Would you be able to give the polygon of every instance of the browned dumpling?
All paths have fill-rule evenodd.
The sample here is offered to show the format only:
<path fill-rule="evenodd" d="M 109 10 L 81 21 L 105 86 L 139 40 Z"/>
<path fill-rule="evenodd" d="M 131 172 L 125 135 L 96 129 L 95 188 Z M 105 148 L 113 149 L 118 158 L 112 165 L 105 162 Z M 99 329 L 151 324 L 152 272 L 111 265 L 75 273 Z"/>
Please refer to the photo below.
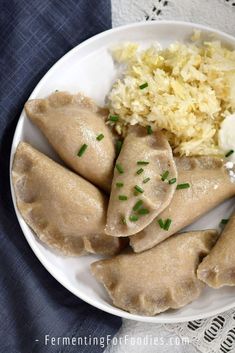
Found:
<path fill-rule="evenodd" d="M 67 255 L 79 255 L 89 252 L 103 254 L 113 254 L 118 253 L 123 243 L 117 239 L 108 236 L 104 234 L 104 230 L 108 200 L 96 187 L 79 176 L 58 164 L 26 143 L 20 143 L 16 151 L 12 171 L 13 183 L 15 191 L 18 209 L 25 221 L 34 231 L 40 240 L 51 247 L 60 251 Z"/>
<path fill-rule="evenodd" d="M 101 260 L 96 262 L 91 265 L 92 274 L 104 285 L 113 301 L 114 305 L 131 313 L 135 314 L 152 316 L 171 308 L 175 309 L 183 306 L 198 298 L 204 285 L 196 276 L 196 270 L 200 261 L 206 256 L 216 241 L 217 237 L 217 232 L 212 230 L 192 232 L 176 235 L 155 247 L 140 254 L 136 254 L 132 252 L 119 255 L 110 259 Z"/>
<path fill-rule="evenodd" d="M 88 98 L 80 94 L 72 95 L 66 92 L 55 92 L 45 99 L 40 99 L 30 100 L 25 104 L 25 108 L 27 115 L 41 130 L 55 150 L 66 164 L 79 174 L 89 181 L 105 190 L 110 190 L 113 172 L 113 167 L 115 156 L 114 140 L 111 132 L 105 123 L 103 114 L 103 110 L 98 107 Z"/>
<path fill-rule="evenodd" d="M 118 237 L 123 236 L 127 236 L 137 233 L 147 226 L 170 202 L 173 196 L 176 186 L 174 182 L 169 183 L 170 180 L 176 181 L 177 176 L 177 172 L 171 149 L 167 140 L 160 131 L 148 134 L 146 128 L 140 127 L 130 128 L 116 163 L 112 185 L 111 194 L 108 208 L 107 223 L 105 230 L 107 234 Z"/>
<path fill-rule="evenodd" d="M 179 176 L 178 177 L 177 183 L 181 189 L 177 189 L 170 204 L 151 224 L 138 234 L 131 237 L 131 245 L 135 252 L 140 252 L 150 248 L 192 223 L 201 216 L 228 198 L 235 194 L 235 184 L 231 182 L 226 169 L 224 167 L 224 163 L 222 159 L 215 157 L 184 157 L 182 158 L 176 158 L 176 162 Z M 168 229 L 163 229 L 168 219 Z"/>
<path fill-rule="evenodd" d="M 234 213 L 228 224 L 227 224 L 218 241 L 208 256 L 204 258 L 197 271 L 198 278 L 210 286 L 214 288 L 218 288 L 226 285 L 231 286 L 235 286 L 235 215 Z"/>

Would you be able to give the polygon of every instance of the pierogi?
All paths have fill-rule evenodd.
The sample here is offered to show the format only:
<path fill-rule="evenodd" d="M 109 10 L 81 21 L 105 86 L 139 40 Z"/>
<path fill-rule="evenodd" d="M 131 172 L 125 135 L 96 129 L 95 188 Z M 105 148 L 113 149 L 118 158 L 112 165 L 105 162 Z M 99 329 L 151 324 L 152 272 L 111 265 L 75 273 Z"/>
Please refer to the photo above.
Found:
<path fill-rule="evenodd" d="M 218 288 L 224 286 L 235 286 L 235 215 L 234 213 L 225 228 L 216 244 L 211 251 L 208 256 L 204 258 L 197 271 L 198 278 L 207 284 L 211 287 Z"/>
<path fill-rule="evenodd" d="M 175 235 L 151 249 L 139 254 L 131 252 L 119 255 L 110 259 L 101 260 L 93 263 L 91 266 L 91 270 L 96 279 L 103 284 L 111 297 L 114 305 L 122 309 L 134 314 L 153 316 L 170 308 L 176 309 L 182 307 L 198 298 L 204 285 L 196 276 L 196 272 L 198 265 L 203 257 L 207 255 L 216 241 L 218 235 L 216 231 L 212 230 L 191 232 Z"/>
<path fill-rule="evenodd" d="M 55 162 L 26 143 L 21 142 L 18 146 L 15 154 L 12 171 L 13 183 L 15 191 L 18 209 L 25 221 L 34 231 L 40 240 L 54 249 L 56 249 L 67 255 L 80 255 L 88 252 L 109 255 L 118 253 L 124 244 L 123 240 L 111 237 L 104 234 L 104 230 L 108 200 L 105 195 L 89 182 Z"/>
<path fill-rule="evenodd" d="M 134 235 L 130 238 L 130 243 L 135 252 L 140 252 L 150 248 L 161 242 L 190 224 L 210 210 L 235 194 L 235 184 L 231 182 L 227 169 L 224 166 L 224 161 L 216 157 L 184 157 L 175 159 L 178 171 L 177 189 L 170 204 L 151 224 L 138 234 Z M 171 221 L 170 229 L 165 229 L 162 225 L 167 220 Z"/>
<path fill-rule="evenodd" d="M 30 100 L 25 104 L 25 108 L 27 115 L 32 122 L 38 126 L 60 157 L 69 167 L 89 181 L 107 191 L 109 191 L 112 183 L 113 168 L 115 157 L 115 149 L 114 138 L 110 130 L 105 123 L 106 111 L 100 108 L 90 99 L 80 94 L 73 95 L 66 92 L 55 92 L 47 98 Z"/>
<path fill-rule="evenodd" d="M 110 235 L 120 237 L 132 235 L 142 230 L 162 211 L 168 206 L 172 199 L 176 187 L 177 171 L 170 146 L 165 136 L 159 131 L 148 134 L 147 129 L 139 126 L 130 128 L 128 133 L 124 141 L 122 149 L 116 162 L 110 198 L 109 202 L 107 218 L 106 233 Z"/>

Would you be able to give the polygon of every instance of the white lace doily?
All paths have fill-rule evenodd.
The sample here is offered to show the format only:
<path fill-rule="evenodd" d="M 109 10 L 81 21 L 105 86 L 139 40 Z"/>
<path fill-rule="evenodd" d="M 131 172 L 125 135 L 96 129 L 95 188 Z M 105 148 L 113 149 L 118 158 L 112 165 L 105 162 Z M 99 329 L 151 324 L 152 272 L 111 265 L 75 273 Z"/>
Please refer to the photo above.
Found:
<path fill-rule="evenodd" d="M 224 31 L 231 34 L 235 35 L 235 0 L 112 0 L 112 17 L 113 27 L 133 22 L 148 20 L 178 20 L 194 22 L 210 26 Z"/>
<path fill-rule="evenodd" d="M 116 337 L 116 341 L 106 349 L 105 353 L 165 353 L 194 353 L 198 352 L 207 353 L 235 353 L 235 309 L 208 319 L 185 323 L 166 325 L 146 324 L 127 320 L 123 320 L 123 325 Z M 132 22 L 156 20 L 178 20 L 194 22 L 210 26 L 222 30 L 235 36 L 235 0 L 112 0 L 112 19 L 114 27 Z M 146 336 L 159 338 L 156 345 L 150 343 L 147 345 L 143 342 Z M 125 337 L 127 342 L 123 343 Z"/>
<path fill-rule="evenodd" d="M 106 349 L 105 353 L 180 353 L 235 353 L 235 310 L 233 311 L 229 311 L 212 318 L 204 320 L 199 320 L 191 322 L 167 325 L 153 324 L 139 322 L 127 320 L 123 320 L 123 324 L 120 330 L 116 336 L 113 344 Z"/>
<path fill-rule="evenodd" d="M 203 320 L 199 320 L 181 324 L 164 325 L 169 332 L 173 332 L 177 334 L 181 337 L 189 337 L 192 344 L 199 349 L 202 353 L 222 353 L 235 352 L 235 310 L 231 310 L 226 312 L 215 317 Z"/>

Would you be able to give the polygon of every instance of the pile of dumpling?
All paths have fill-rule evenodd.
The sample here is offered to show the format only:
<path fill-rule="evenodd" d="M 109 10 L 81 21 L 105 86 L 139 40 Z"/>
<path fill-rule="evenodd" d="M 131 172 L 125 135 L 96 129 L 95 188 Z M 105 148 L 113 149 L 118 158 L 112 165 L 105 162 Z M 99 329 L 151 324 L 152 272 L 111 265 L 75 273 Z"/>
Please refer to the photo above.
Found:
<path fill-rule="evenodd" d="M 220 287 L 224 285 L 235 285 L 235 216 L 232 216 L 221 235 L 215 230 L 206 230 L 175 234 L 226 199 L 235 195 L 235 185 L 230 179 L 222 159 L 215 157 L 173 157 L 171 147 L 161 131 L 152 131 L 151 127 L 130 126 L 124 141 L 119 140 L 112 128 L 119 116 L 111 115 L 82 94 L 72 95 L 66 92 L 55 92 L 45 99 L 29 100 L 25 106 L 27 116 L 44 134 L 65 165 L 57 163 L 25 142 L 19 144 L 15 154 L 12 171 L 13 181 L 19 211 L 26 222 L 33 230 L 42 242 L 66 255 L 80 255 L 88 253 L 102 254 L 111 257 L 95 262 L 91 266 L 92 273 L 105 287 L 116 306 L 132 313 L 143 315 L 154 315 L 170 308 L 179 308 L 198 298 L 206 282 L 211 287 Z"/>

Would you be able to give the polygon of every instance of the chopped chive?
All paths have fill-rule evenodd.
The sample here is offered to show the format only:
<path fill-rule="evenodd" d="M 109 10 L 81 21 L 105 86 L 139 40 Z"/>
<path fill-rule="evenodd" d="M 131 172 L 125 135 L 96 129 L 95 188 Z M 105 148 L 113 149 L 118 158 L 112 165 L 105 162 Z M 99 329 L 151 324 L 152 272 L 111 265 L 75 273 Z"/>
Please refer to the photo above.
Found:
<path fill-rule="evenodd" d="M 164 171 L 164 172 L 161 176 L 161 180 L 164 181 L 166 180 L 169 175 L 169 171 L 168 170 Z"/>
<path fill-rule="evenodd" d="M 136 174 L 140 175 L 138 174 L 140 174 L 145 170 L 143 168 L 139 168 L 141 169 L 137 170 Z"/>
<path fill-rule="evenodd" d="M 225 155 L 225 157 L 228 157 L 234 153 L 234 150 L 232 150 L 228 151 Z"/>
<path fill-rule="evenodd" d="M 161 228 L 167 231 L 168 231 L 172 222 L 172 220 L 168 218 L 165 222 L 161 219 L 157 219 L 159 220 L 157 221 L 160 227 Z"/>
<path fill-rule="evenodd" d="M 88 146 L 87 144 L 83 144 L 77 154 L 80 158 L 84 153 L 86 150 Z"/>
<path fill-rule="evenodd" d="M 137 165 L 148 165 L 149 163 L 150 162 L 144 161 L 137 161 Z"/>
<path fill-rule="evenodd" d="M 142 188 L 137 185 L 136 184 L 134 188 L 135 190 L 135 191 L 139 193 L 143 193 L 144 191 Z"/>
<path fill-rule="evenodd" d="M 121 217 L 121 220 L 122 224 L 126 225 L 126 221 L 125 217 Z"/>
<path fill-rule="evenodd" d="M 141 200 L 137 201 L 133 208 L 134 211 L 136 211 L 142 206 L 143 202 L 144 201 Z"/>
<path fill-rule="evenodd" d="M 124 172 L 123 168 L 120 164 L 116 164 L 116 168 L 120 174 L 123 174 Z"/>
<path fill-rule="evenodd" d="M 109 118 L 109 120 L 113 122 L 117 122 L 119 120 L 119 116 L 117 115 L 110 115 Z"/>
<path fill-rule="evenodd" d="M 165 223 L 164 226 L 164 230 L 168 231 L 172 222 L 172 220 L 168 218 Z"/>
<path fill-rule="evenodd" d="M 183 184 L 178 184 L 176 188 L 177 190 L 181 189 L 185 189 L 190 188 L 190 184 L 188 183 L 181 183 Z"/>
<path fill-rule="evenodd" d="M 123 141 L 121 140 L 117 140 L 116 145 L 116 150 L 117 156 L 120 152 L 123 144 Z"/>
<path fill-rule="evenodd" d="M 104 135 L 103 134 L 99 134 L 96 138 L 97 141 L 101 141 L 104 137 Z"/>
<path fill-rule="evenodd" d="M 149 210 L 145 208 L 143 208 L 139 210 L 138 213 L 138 214 L 143 215 L 145 215 L 149 213 Z"/>
<path fill-rule="evenodd" d="M 173 184 L 178 180 L 175 178 L 173 178 L 169 180 L 169 184 Z"/>
<path fill-rule="evenodd" d="M 144 88 L 148 87 L 148 83 L 146 82 L 138 87 L 141 89 L 145 89 Z"/>
<path fill-rule="evenodd" d="M 117 182 L 116 185 L 116 187 L 120 188 L 124 186 L 124 183 L 120 182 Z"/>
<path fill-rule="evenodd" d="M 129 218 L 129 219 L 131 222 L 135 222 L 138 221 L 139 217 L 135 215 L 131 215 Z"/>
<path fill-rule="evenodd" d="M 165 227 L 163 220 L 162 219 L 158 219 L 157 221 L 160 227 L 160 228 L 164 229 L 164 225 Z"/>
<path fill-rule="evenodd" d="M 125 201 L 129 198 L 125 195 L 119 195 L 119 197 L 118 197 L 120 201 Z"/>
<path fill-rule="evenodd" d="M 222 219 L 220 223 L 223 224 L 227 224 L 229 220 L 230 219 Z"/>
<path fill-rule="evenodd" d="M 153 133 L 152 127 L 149 125 L 147 127 L 147 134 L 150 135 Z"/>
<path fill-rule="evenodd" d="M 149 180 L 150 182 L 150 178 L 148 177 L 149 178 L 145 178 L 143 181 L 144 184 L 148 182 Z"/>

